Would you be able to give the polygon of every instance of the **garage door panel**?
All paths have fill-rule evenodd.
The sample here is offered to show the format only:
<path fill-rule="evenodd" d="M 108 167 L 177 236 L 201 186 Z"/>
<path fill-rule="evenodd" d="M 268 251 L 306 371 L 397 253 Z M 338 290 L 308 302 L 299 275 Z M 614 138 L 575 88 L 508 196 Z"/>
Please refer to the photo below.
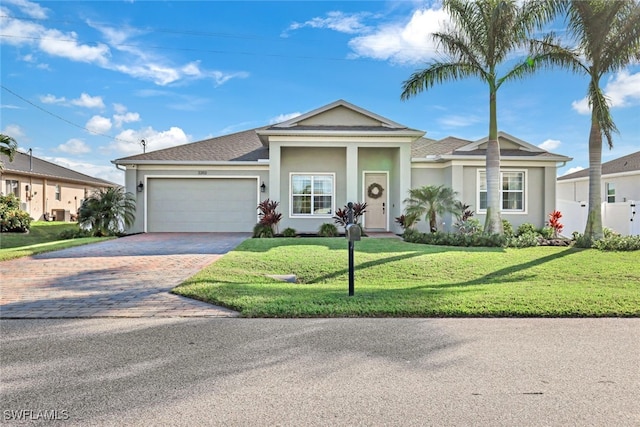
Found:
<path fill-rule="evenodd" d="M 219 178 L 197 179 L 173 178 L 149 178 L 147 184 L 148 193 L 147 198 L 147 231 L 155 232 L 250 232 L 257 221 L 257 179 L 237 178 Z"/>

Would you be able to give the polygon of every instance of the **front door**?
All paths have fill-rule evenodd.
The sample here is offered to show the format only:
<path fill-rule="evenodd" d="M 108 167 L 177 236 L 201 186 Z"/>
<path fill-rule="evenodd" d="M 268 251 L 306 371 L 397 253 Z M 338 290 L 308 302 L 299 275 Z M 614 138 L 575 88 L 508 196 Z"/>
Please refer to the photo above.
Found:
<path fill-rule="evenodd" d="M 364 215 L 364 228 L 371 230 L 387 230 L 388 195 L 387 188 L 387 173 L 365 173 L 364 182 L 365 201 L 367 204 L 366 212 Z"/>

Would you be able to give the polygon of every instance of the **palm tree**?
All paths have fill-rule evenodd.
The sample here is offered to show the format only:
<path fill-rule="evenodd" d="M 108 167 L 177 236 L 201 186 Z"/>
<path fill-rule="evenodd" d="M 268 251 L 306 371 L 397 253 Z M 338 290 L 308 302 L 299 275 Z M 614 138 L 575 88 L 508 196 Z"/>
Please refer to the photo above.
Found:
<path fill-rule="evenodd" d="M 405 213 L 408 216 L 418 218 L 426 214 L 425 219 L 428 219 L 431 232 L 437 232 L 437 215 L 443 215 L 444 213 L 454 211 L 456 201 L 455 197 L 457 193 L 450 188 L 442 186 L 425 186 L 409 190 L 409 198 L 405 199 L 404 203 L 406 204 Z"/>
<path fill-rule="evenodd" d="M 606 74 L 620 70 L 635 61 L 640 61 L 640 4 L 635 0 L 573 0 L 568 3 L 568 33 L 577 43 L 577 47 L 573 49 L 562 47 L 549 36 L 545 40 L 538 42 L 537 47 L 547 56 L 539 56 L 539 64 L 549 66 L 559 65 L 587 76 L 589 80 L 587 93 L 589 105 L 591 109 L 591 124 L 589 136 L 589 211 L 584 235 L 586 242 L 590 243 L 603 238 L 603 231 L 601 211 L 602 196 L 601 192 L 602 152 L 603 134 L 607 141 L 609 148 L 613 147 L 612 133 L 619 133 L 610 113 L 610 107 L 600 85 L 601 78 Z"/>
<path fill-rule="evenodd" d="M 123 231 L 125 227 L 131 227 L 135 219 L 135 197 L 130 193 L 125 192 L 124 187 L 112 187 L 112 188 L 96 190 L 84 201 L 78 211 L 78 221 L 80 226 L 91 229 L 94 235 L 99 236 L 104 236 L 117 234 Z"/>
<path fill-rule="evenodd" d="M 13 159 L 17 150 L 17 143 L 14 138 L 0 133 L 0 154 L 4 155 L 8 157 L 11 162 Z M 3 163 L 0 159 L 0 170 L 4 169 L 3 168 Z"/>
<path fill-rule="evenodd" d="M 404 82 L 401 99 L 405 100 L 437 84 L 474 76 L 486 83 L 489 89 L 489 134 L 486 153 L 487 207 L 484 231 L 490 234 L 503 233 L 500 211 L 500 150 L 498 138 L 497 111 L 497 92 L 503 83 L 523 77 L 533 71 L 531 64 L 534 58 L 526 58 L 498 77 L 498 68 L 528 44 L 529 34 L 534 30 L 540 28 L 555 16 L 560 7 L 560 2 L 553 0 L 534 0 L 522 2 L 514 0 L 444 0 L 442 4 L 451 17 L 453 25 L 448 27 L 445 32 L 434 33 L 433 37 L 446 55 L 445 60 L 432 62 L 427 68 L 416 72 Z"/>

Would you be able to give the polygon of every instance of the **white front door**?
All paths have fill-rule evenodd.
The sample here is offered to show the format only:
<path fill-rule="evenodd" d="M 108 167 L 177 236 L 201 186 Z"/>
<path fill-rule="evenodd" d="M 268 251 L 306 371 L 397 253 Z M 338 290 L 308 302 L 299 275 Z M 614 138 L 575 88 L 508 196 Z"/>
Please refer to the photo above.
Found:
<path fill-rule="evenodd" d="M 364 194 L 367 205 L 366 212 L 364 215 L 364 227 L 369 230 L 387 230 L 387 223 L 388 225 L 387 214 L 388 210 L 387 173 L 365 173 L 364 182 Z"/>

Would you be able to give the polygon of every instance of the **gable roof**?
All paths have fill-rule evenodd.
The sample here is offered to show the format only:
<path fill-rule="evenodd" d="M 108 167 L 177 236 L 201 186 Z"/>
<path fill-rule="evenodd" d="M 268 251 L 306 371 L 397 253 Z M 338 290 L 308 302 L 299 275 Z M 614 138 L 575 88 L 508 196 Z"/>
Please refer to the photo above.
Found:
<path fill-rule="evenodd" d="M 637 171 L 640 172 L 640 151 L 618 158 L 602 164 L 602 176 L 606 175 Z M 589 173 L 589 169 L 587 168 L 576 172 L 558 177 L 558 180 L 564 180 L 588 177 Z"/>
<path fill-rule="evenodd" d="M 30 155 L 22 152 L 16 152 L 13 160 L 11 163 L 8 157 L 0 153 L 0 160 L 2 161 L 4 170 L 0 173 L 6 173 L 60 180 L 103 187 L 114 187 L 119 185 L 112 182 L 84 174 Z"/>
<path fill-rule="evenodd" d="M 441 140 L 436 141 L 424 138 L 420 139 L 413 144 L 412 151 L 412 161 L 433 161 L 440 162 L 455 159 L 472 159 L 486 156 L 486 148 L 482 147 L 489 140 L 486 137 L 476 141 L 472 141 L 449 136 Z M 500 152 L 502 158 L 521 158 L 529 160 L 560 161 L 564 162 L 572 160 L 570 157 L 552 153 L 517 138 L 505 132 L 500 131 L 498 136 L 501 143 L 505 148 L 501 147 Z"/>
<path fill-rule="evenodd" d="M 283 122 L 258 130 L 258 134 L 263 144 L 268 145 L 268 137 L 278 135 L 311 135 L 315 136 L 328 135 L 341 135 L 376 136 L 382 135 L 407 136 L 414 138 L 422 137 L 426 132 L 411 128 L 369 111 L 343 100 L 338 100 L 329 104 Z"/>

